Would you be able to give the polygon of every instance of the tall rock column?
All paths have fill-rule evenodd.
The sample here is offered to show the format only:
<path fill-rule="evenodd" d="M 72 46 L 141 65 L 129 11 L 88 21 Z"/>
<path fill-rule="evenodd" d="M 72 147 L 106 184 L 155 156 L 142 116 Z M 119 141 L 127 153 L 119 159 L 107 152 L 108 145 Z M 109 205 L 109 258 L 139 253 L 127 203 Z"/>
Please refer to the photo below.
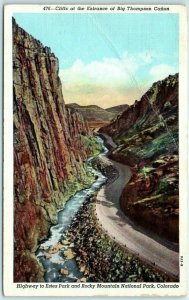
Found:
<path fill-rule="evenodd" d="M 34 253 L 36 251 L 38 241 L 46 237 L 50 224 L 57 222 L 57 209 L 62 208 L 65 202 L 69 197 L 80 186 L 82 187 L 88 183 L 90 178 L 86 173 L 83 162 L 90 153 L 82 143 L 82 135 L 89 136 L 89 130 L 87 125 L 81 116 L 77 113 L 66 109 L 62 93 L 62 88 L 58 73 L 59 69 L 58 64 L 58 60 L 48 47 L 44 47 L 41 43 L 19 27 L 13 18 L 13 84 L 14 118 L 14 204 L 15 209 L 14 213 L 15 255 L 15 281 L 39 281 L 43 280 L 43 270 L 36 259 Z"/>

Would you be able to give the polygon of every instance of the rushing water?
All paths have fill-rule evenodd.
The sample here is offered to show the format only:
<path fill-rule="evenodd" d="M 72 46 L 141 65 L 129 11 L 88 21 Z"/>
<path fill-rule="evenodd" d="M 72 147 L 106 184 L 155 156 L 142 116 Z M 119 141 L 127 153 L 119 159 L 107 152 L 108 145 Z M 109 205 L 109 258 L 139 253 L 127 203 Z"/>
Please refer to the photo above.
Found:
<path fill-rule="evenodd" d="M 43 266 L 46 271 L 45 274 L 45 278 L 44 278 L 46 282 L 74 282 L 83 276 L 78 267 L 74 258 L 69 260 L 65 259 L 63 255 L 63 251 L 67 250 L 67 245 L 64 245 L 64 248 L 63 248 L 49 258 L 48 259 L 44 257 L 44 253 L 48 252 L 48 248 L 58 243 L 60 239 L 64 236 L 64 232 L 68 229 L 74 218 L 77 212 L 85 200 L 90 198 L 106 181 L 106 177 L 104 176 L 98 171 L 94 169 L 90 166 L 90 162 L 94 158 L 92 157 L 87 160 L 86 165 L 89 171 L 90 172 L 97 177 L 97 180 L 89 187 L 78 192 L 69 199 L 65 205 L 63 210 L 59 211 L 58 216 L 58 221 L 57 225 L 51 227 L 49 236 L 47 240 L 43 241 L 40 245 L 39 251 L 37 250 L 36 254 Z M 103 140 L 99 137 L 97 137 L 98 142 L 103 146 L 103 152 L 99 156 L 101 157 L 107 155 L 108 149 L 104 145 Z M 66 267 L 69 271 L 69 274 L 62 276 L 59 270 Z M 45 248 L 45 250 L 40 248 Z"/>

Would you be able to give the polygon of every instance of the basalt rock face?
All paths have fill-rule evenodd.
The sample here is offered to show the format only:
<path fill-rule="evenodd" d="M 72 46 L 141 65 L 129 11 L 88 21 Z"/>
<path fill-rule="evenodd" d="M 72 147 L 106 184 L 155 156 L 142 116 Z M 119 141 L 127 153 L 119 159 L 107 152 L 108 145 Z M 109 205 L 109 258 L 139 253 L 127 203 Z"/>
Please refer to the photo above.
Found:
<path fill-rule="evenodd" d="M 178 73 L 154 84 L 141 99 L 128 108 L 109 125 L 100 129 L 100 131 L 112 136 L 119 147 L 109 155 L 113 159 L 131 166 L 133 171 L 132 178 L 123 191 L 120 202 L 122 210 L 136 222 L 163 237 L 171 241 L 178 242 L 179 234 L 179 203 L 178 180 L 179 182 L 178 167 Z"/>
<path fill-rule="evenodd" d="M 34 252 L 36 251 L 38 241 L 46 237 L 50 224 L 57 222 L 57 209 L 62 208 L 66 200 L 79 188 L 86 186 L 92 180 L 86 170 L 83 163 L 89 155 L 93 154 L 94 139 L 90 134 L 87 124 L 79 113 L 70 110 L 65 107 L 60 80 L 58 76 L 58 60 L 49 48 L 45 47 L 22 29 L 13 21 L 13 61 L 14 139 L 14 191 L 15 211 L 14 215 L 15 253 L 14 265 L 15 281 L 39 281 L 43 280 L 43 270 L 35 257 Z"/>

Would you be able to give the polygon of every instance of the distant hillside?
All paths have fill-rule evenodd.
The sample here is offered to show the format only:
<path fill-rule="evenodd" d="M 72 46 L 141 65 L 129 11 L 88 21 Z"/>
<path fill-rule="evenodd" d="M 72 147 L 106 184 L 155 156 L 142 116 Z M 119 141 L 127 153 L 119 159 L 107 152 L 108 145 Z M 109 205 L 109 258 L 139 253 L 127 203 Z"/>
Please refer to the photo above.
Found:
<path fill-rule="evenodd" d="M 68 108 L 75 109 L 81 113 L 83 115 L 84 119 L 88 121 L 88 122 L 95 121 L 99 121 L 108 122 L 112 120 L 114 118 L 115 114 L 116 113 L 110 112 L 96 105 L 82 106 L 81 106 L 76 103 L 72 103 L 66 105 Z"/>
<path fill-rule="evenodd" d="M 124 104 L 122 105 L 120 105 L 108 108 L 105 110 L 107 111 L 115 114 L 115 116 L 121 113 L 126 110 L 129 106 L 130 105 Z"/>
<path fill-rule="evenodd" d="M 75 103 L 71 103 L 66 105 L 68 108 L 78 110 L 83 116 L 87 121 L 105 121 L 105 122 L 113 120 L 115 117 L 124 111 L 130 106 L 126 104 L 125 104 L 112 107 L 105 109 L 102 108 L 96 105 L 80 106 L 79 104 Z"/>

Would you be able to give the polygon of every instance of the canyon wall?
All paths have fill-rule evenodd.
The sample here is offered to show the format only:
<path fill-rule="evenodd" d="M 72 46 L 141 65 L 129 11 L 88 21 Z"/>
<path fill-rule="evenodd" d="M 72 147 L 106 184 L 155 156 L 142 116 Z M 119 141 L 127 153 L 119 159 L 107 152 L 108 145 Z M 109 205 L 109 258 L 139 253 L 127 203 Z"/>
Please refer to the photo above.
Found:
<path fill-rule="evenodd" d="M 79 113 L 66 108 L 62 93 L 62 88 L 58 73 L 58 60 L 48 47 L 44 47 L 41 43 L 19 27 L 13 18 L 13 92 L 14 126 L 14 233 L 14 247 L 15 251 L 14 264 L 14 280 L 23 282 L 28 281 L 43 281 L 43 276 L 44 272 L 35 256 L 34 252 L 36 251 L 38 242 L 47 236 L 50 225 L 57 223 L 57 210 L 63 207 L 67 199 L 78 190 L 91 183 L 94 179 L 87 172 L 84 163 L 88 156 L 94 154 L 94 150 L 99 151 L 98 146 L 90 132 L 87 124 Z"/>
<path fill-rule="evenodd" d="M 178 242 L 179 236 L 179 187 L 178 140 L 178 74 L 175 74 L 153 84 L 151 88 L 143 95 L 141 99 L 130 106 L 110 124 L 100 129 L 100 133 L 105 133 L 111 136 L 118 146 L 117 149 L 110 154 L 110 158 L 122 163 L 130 165 L 133 172 L 131 179 L 123 191 L 120 201 L 121 207 L 125 214 L 150 231 L 171 241 Z"/>

